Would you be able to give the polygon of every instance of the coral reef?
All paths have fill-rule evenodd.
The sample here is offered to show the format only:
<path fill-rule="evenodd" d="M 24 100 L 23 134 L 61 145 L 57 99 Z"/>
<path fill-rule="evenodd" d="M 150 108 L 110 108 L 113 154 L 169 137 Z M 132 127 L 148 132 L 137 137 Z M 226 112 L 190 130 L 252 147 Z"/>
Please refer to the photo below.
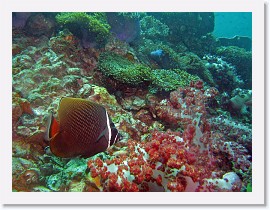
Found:
<path fill-rule="evenodd" d="M 98 67 L 102 72 L 102 73 L 108 77 L 112 77 L 117 80 L 123 83 L 131 84 L 135 85 L 141 83 L 145 81 L 149 81 L 151 77 L 151 69 L 148 67 L 142 64 L 136 63 L 130 61 L 126 58 L 119 55 L 115 53 L 109 52 L 105 52 L 100 55 L 99 60 Z"/>
<path fill-rule="evenodd" d="M 168 37 L 167 36 L 168 41 L 174 45 L 178 45 L 180 44 L 186 47 L 191 51 L 201 55 L 205 54 L 205 52 L 210 52 L 215 49 L 216 45 L 214 38 L 210 34 L 214 29 L 214 13 L 204 12 L 200 12 L 196 13 L 188 12 L 179 13 L 175 12 L 168 12 L 170 13 L 164 12 L 166 13 L 149 13 L 164 24 L 165 24 L 169 27 L 170 33 Z"/>
<path fill-rule="evenodd" d="M 169 34 L 169 28 L 168 26 L 152 16 L 145 16 L 140 20 L 141 30 L 141 36 L 145 37 L 143 38 L 154 39 L 159 39 L 165 37 L 167 37 Z"/>
<path fill-rule="evenodd" d="M 152 76 L 151 74 L 152 80 L 150 90 L 153 93 L 164 90 L 165 91 L 171 91 L 176 89 L 179 87 L 185 87 L 190 84 L 191 81 L 195 81 L 199 80 L 199 77 L 191 75 L 185 71 L 177 69 L 172 69 L 168 70 L 164 69 L 157 69 L 152 71 Z"/>
<path fill-rule="evenodd" d="M 221 106 L 226 110 L 234 117 L 236 117 L 243 122 L 251 124 L 252 122 L 252 91 L 250 90 L 243 89 L 239 88 L 235 88 L 231 93 L 229 97 L 229 95 L 225 95 L 223 96 Z"/>
<path fill-rule="evenodd" d="M 251 51 L 247 51 L 243 48 L 241 48 L 234 46 L 230 46 L 226 47 L 218 47 L 216 51 L 216 54 L 224 57 L 223 59 L 236 67 L 236 71 L 237 73 L 241 78 L 244 82 L 244 86 L 243 88 L 247 89 L 251 89 L 252 83 L 252 53 Z"/>
<path fill-rule="evenodd" d="M 82 12 L 72 12 L 68 13 L 60 13 L 55 16 L 57 23 L 66 27 L 75 35 L 79 37 L 82 41 L 84 47 L 90 47 L 90 42 L 97 42 L 100 44 L 104 43 L 110 34 L 110 26 L 107 22 L 106 16 L 105 13 L 90 13 L 90 14 Z"/>
<path fill-rule="evenodd" d="M 213 82 L 218 89 L 218 91 L 231 93 L 234 88 L 243 86 L 244 82 L 243 81 L 237 73 L 235 67 L 225 61 L 220 57 L 215 56 L 211 55 L 205 55 L 202 59 L 208 62 L 204 64 L 206 65 L 205 66 L 209 71 L 211 73 Z"/>
<path fill-rule="evenodd" d="M 193 191 L 240 191 L 242 187 L 242 182 L 239 177 L 235 172 L 224 173 L 224 170 L 229 170 L 224 166 L 219 166 L 218 161 L 207 147 L 210 148 L 211 142 L 203 142 L 197 137 L 200 135 L 194 126 L 189 125 L 183 133 L 169 131 L 165 132 L 153 131 L 150 139 L 145 143 L 128 140 L 126 148 L 126 152 L 118 153 L 112 153 L 109 159 L 96 158 L 88 160 L 88 167 L 95 187 L 102 191 L 119 191 L 123 192 L 152 191 L 175 191 L 179 192 L 184 191 L 188 192 Z M 215 177 L 211 174 L 215 170 Z"/>
<path fill-rule="evenodd" d="M 217 42 L 210 33 L 213 29 L 214 18 L 213 13 L 92 13 L 77 12 L 75 13 L 36 13 L 14 14 L 12 53 L 12 190 L 16 192 L 84 192 L 116 191 L 123 192 L 236 192 L 252 190 L 252 119 L 251 60 L 251 53 L 236 47 L 217 47 Z M 89 158 L 78 157 L 70 159 L 55 157 L 47 147 L 49 143 L 44 139 L 48 114 L 52 112 L 57 117 L 56 111 L 61 97 L 75 97 L 90 100 L 104 106 L 121 136 L 121 140 L 107 150 Z"/>

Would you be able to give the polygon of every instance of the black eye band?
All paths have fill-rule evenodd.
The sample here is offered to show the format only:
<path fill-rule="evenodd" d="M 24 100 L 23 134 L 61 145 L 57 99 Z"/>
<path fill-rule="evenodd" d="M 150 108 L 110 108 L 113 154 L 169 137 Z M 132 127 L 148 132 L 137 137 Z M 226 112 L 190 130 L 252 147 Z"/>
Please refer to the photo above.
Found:
<path fill-rule="evenodd" d="M 111 127 L 111 132 L 112 134 L 111 139 L 110 146 L 117 142 L 120 136 L 119 137 L 119 132 L 118 131 L 115 127 Z"/>

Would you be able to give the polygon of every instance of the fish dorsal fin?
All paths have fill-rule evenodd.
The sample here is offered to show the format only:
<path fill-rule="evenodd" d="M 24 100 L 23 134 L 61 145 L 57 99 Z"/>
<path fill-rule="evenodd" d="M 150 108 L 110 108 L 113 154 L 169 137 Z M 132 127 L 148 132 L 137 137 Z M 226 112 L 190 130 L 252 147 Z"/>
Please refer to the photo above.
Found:
<path fill-rule="evenodd" d="M 48 118 L 47 125 L 47 130 L 45 136 L 45 140 L 50 141 L 58 132 L 59 134 L 59 124 L 54 117 L 52 112 L 51 112 Z"/>

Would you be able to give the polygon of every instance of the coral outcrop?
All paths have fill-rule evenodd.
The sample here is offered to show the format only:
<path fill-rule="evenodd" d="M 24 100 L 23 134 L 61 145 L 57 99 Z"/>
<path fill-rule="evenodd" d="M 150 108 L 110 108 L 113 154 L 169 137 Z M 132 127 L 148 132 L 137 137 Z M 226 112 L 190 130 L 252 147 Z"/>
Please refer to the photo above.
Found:
<path fill-rule="evenodd" d="M 75 35 L 79 37 L 82 41 L 85 47 L 89 47 L 91 42 L 98 42 L 99 44 L 104 43 L 104 42 L 108 37 L 110 33 L 110 26 L 107 22 L 106 16 L 105 13 L 90 13 L 90 14 L 82 12 L 70 12 L 68 13 L 61 13 L 57 14 L 55 18 L 57 23 L 66 27 Z"/>

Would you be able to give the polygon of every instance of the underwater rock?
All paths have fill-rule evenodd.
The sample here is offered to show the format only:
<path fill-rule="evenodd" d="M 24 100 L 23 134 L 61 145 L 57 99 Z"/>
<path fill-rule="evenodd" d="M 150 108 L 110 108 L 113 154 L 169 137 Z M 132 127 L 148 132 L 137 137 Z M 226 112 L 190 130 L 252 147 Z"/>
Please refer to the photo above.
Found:
<path fill-rule="evenodd" d="M 193 53 L 185 53 L 184 55 L 179 58 L 179 68 L 184 70 L 191 74 L 199 76 L 200 78 L 212 85 L 215 84 L 214 81 L 213 76 L 209 70 L 205 67 L 205 64 L 203 60 L 197 55 Z"/>
<path fill-rule="evenodd" d="M 51 189 L 44 187 L 46 186 L 37 186 L 33 187 L 33 190 L 31 191 L 36 192 L 52 192 L 52 190 L 49 190 Z"/>
<path fill-rule="evenodd" d="M 21 124 L 22 125 L 25 124 L 24 118 L 25 120 L 26 115 L 28 116 L 32 115 L 31 116 L 30 118 L 34 118 L 34 113 L 31 106 L 30 102 L 26 99 L 22 97 L 21 96 L 21 95 L 15 92 L 13 92 L 12 97 L 12 120 L 13 136 L 15 139 L 15 136 L 20 133 L 20 128 L 22 128 Z M 27 133 L 22 132 L 23 135 L 27 136 Z M 29 134 L 33 133 L 29 130 L 30 131 L 28 134 Z M 34 124 L 36 123 L 32 123 L 36 120 L 29 124 Z M 15 130 L 16 132 L 17 134 L 15 134 Z M 30 127 L 30 125 L 27 126 Z"/>
<path fill-rule="evenodd" d="M 112 37 L 109 38 L 105 46 L 105 51 L 110 51 L 127 58 L 128 60 L 133 61 L 137 61 L 135 53 L 133 48 L 131 48 L 129 44 L 116 38 L 112 36 Z M 130 57 L 127 56 L 131 55 L 130 56 Z"/>
<path fill-rule="evenodd" d="M 231 158 L 234 162 L 236 169 L 242 168 L 242 170 L 247 171 L 251 164 L 250 160 L 252 148 L 252 131 L 251 126 L 246 125 L 240 122 L 238 122 L 228 117 L 221 116 L 219 117 L 213 117 L 208 120 L 211 125 L 212 130 L 216 133 L 218 141 L 214 143 L 220 146 L 216 146 L 222 151 L 229 154 Z"/>
<path fill-rule="evenodd" d="M 52 34 L 55 28 L 55 24 L 54 20 L 49 17 L 46 16 L 46 15 L 39 13 L 33 13 L 27 20 L 24 30 L 29 34 L 35 36 L 39 36 L 44 35 L 48 37 L 50 37 Z"/>
<path fill-rule="evenodd" d="M 170 33 L 167 38 L 173 45 L 177 45 L 182 44 L 188 48 L 191 51 L 202 54 L 202 50 L 203 51 L 209 52 L 212 47 L 211 45 L 215 42 L 214 39 L 211 39 L 211 42 L 205 40 L 205 38 L 209 39 L 207 34 L 213 32 L 214 28 L 215 17 L 213 12 L 198 12 L 194 13 L 184 12 L 165 12 L 163 13 L 147 13 L 153 16 L 164 24 L 168 25 Z M 205 42 L 209 42 L 207 46 Z"/>
<path fill-rule="evenodd" d="M 16 189 L 18 191 L 31 192 L 33 188 L 33 187 L 37 186 L 40 182 L 39 177 L 39 175 L 37 171 L 32 169 L 33 170 L 29 170 L 29 169 L 25 171 L 25 172 L 18 176 L 19 177 L 15 180 L 13 180 L 13 189 Z"/>
<path fill-rule="evenodd" d="M 251 124 L 252 120 L 252 90 L 243 89 L 239 88 L 235 88 L 230 94 L 231 95 L 225 94 L 223 94 L 223 99 L 222 97 L 221 105 L 223 109 L 229 111 L 229 112 L 233 117 L 237 117 L 239 122 L 240 121 Z"/>
<path fill-rule="evenodd" d="M 244 82 L 237 73 L 235 67 L 229 63 L 223 60 L 223 58 L 217 56 L 209 55 L 205 55 L 202 59 L 208 62 L 204 64 L 206 65 L 205 66 L 209 71 L 212 76 L 213 83 L 217 88 L 220 92 L 224 92 L 231 93 L 234 88 L 243 86 Z"/>
<path fill-rule="evenodd" d="M 135 40 L 140 34 L 140 30 L 139 13 L 137 16 L 135 12 L 133 16 L 132 14 L 134 13 L 122 13 L 109 12 L 111 13 L 107 13 L 107 18 L 108 22 L 111 27 L 111 32 L 120 40 L 129 43 Z"/>
<path fill-rule="evenodd" d="M 106 88 L 94 85 L 92 85 L 92 90 L 91 94 L 88 99 L 104 106 L 110 115 L 111 115 L 111 112 L 115 113 L 113 112 L 119 111 L 121 110 L 121 106 L 118 103 L 114 95 L 112 95 L 108 92 Z"/>
<path fill-rule="evenodd" d="M 150 15 L 147 15 L 140 20 L 141 32 L 141 36 L 144 38 L 148 38 L 158 40 L 156 39 L 166 38 L 169 34 L 169 29 L 168 25 L 165 24 L 161 22 L 161 21 Z"/>
<path fill-rule="evenodd" d="M 50 175 L 50 176 L 46 178 L 46 187 L 49 187 L 47 188 L 53 191 L 60 191 L 60 188 L 64 186 L 65 185 L 65 181 L 62 173 L 60 172 L 61 173 Z"/>
<path fill-rule="evenodd" d="M 236 112 L 240 113 L 241 114 L 246 114 L 248 112 L 247 109 L 248 106 L 245 104 L 251 100 L 251 96 L 248 96 L 248 95 L 245 97 L 244 98 L 238 95 L 235 96 L 230 99 L 232 109 Z"/>
<path fill-rule="evenodd" d="M 43 169 L 41 174 L 46 183 L 46 187 L 52 191 L 68 191 L 72 190 L 74 191 L 75 189 L 79 190 L 78 187 L 84 185 L 86 180 L 84 180 L 85 176 L 85 171 L 87 167 L 85 159 L 76 158 L 68 160 L 65 161 L 53 156 L 47 156 L 51 160 L 48 162 L 44 162 L 46 163 L 42 165 Z M 48 171 L 46 170 L 52 167 L 49 171 L 50 171 L 50 173 L 46 172 Z M 81 183 L 78 185 L 76 184 Z"/>
<path fill-rule="evenodd" d="M 86 185 L 85 181 L 71 181 L 68 187 L 70 189 L 67 191 L 72 192 L 82 192 L 86 190 L 84 190 L 86 186 Z"/>
<path fill-rule="evenodd" d="M 146 104 L 145 100 L 136 96 L 132 96 L 128 97 L 125 97 L 121 102 L 122 107 L 127 110 L 139 110 L 145 106 Z"/>
<path fill-rule="evenodd" d="M 14 28 L 18 28 L 22 29 L 25 25 L 27 21 L 27 19 L 31 16 L 31 12 L 13 12 L 12 15 L 12 27 Z"/>
<path fill-rule="evenodd" d="M 145 109 L 141 109 L 136 113 L 135 117 L 141 121 L 147 124 L 147 125 L 151 125 L 152 124 L 154 119 L 153 118 L 151 113 L 149 113 L 151 112 Z"/>
<path fill-rule="evenodd" d="M 219 42 L 221 46 L 227 46 L 225 47 L 231 46 L 235 46 L 240 48 L 244 48 L 245 50 L 250 51 L 252 46 L 252 41 L 250 37 L 240 36 L 235 36 L 232 38 L 220 37 L 218 38 L 218 42 Z"/>
<path fill-rule="evenodd" d="M 19 54 L 14 57 L 13 57 L 12 61 L 13 67 L 12 65 L 13 72 L 11 73 L 15 74 L 19 73 L 23 70 L 27 70 L 31 68 L 33 66 L 34 62 L 34 61 L 30 56 L 26 55 L 21 55 Z"/>
<path fill-rule="evenodd" d="M 60 54 L 69 55 L 66 57 L 69 57 L 73 59 L 79 59 L 75 57 L 74 58 L 74 52 L 78 52 L 81 48 L 79 44 L 79 41 L 77 37 L 76 37 L 71 33 L 67 30 L 62 30 L 64 31 L 60 31 L 57 36 L 55 36 L 51 37 L 48 44 L 49 44 L 49 47 L 54 51 L 50 53 L 56 53 Z M 55 57 L 57 57 L 56 54 Z M 75 67 L 77 66 L 72 66 Z"/>
<path fill-rule="evenodd" d="M 223 60 L 224 60 L 230 63 L 236 67 L 236 71 L 239 76 L 240 76 L 244 83 L 243 88 L 247 89 L 251 89 L 252 87 L 252 53 L 251 51 L 247 51 L 243 48 L 241 48 L 234 46 L 231 46 L 227 47 L 218 47 L 215 53 L 219 56 L 223 56 Z"/>
<path fill-rule="evenodd" d="M 12 56 L 14 56 L 20 53 L 21 53 L 22 49 L 18 44 L 12 44 Z"/>

